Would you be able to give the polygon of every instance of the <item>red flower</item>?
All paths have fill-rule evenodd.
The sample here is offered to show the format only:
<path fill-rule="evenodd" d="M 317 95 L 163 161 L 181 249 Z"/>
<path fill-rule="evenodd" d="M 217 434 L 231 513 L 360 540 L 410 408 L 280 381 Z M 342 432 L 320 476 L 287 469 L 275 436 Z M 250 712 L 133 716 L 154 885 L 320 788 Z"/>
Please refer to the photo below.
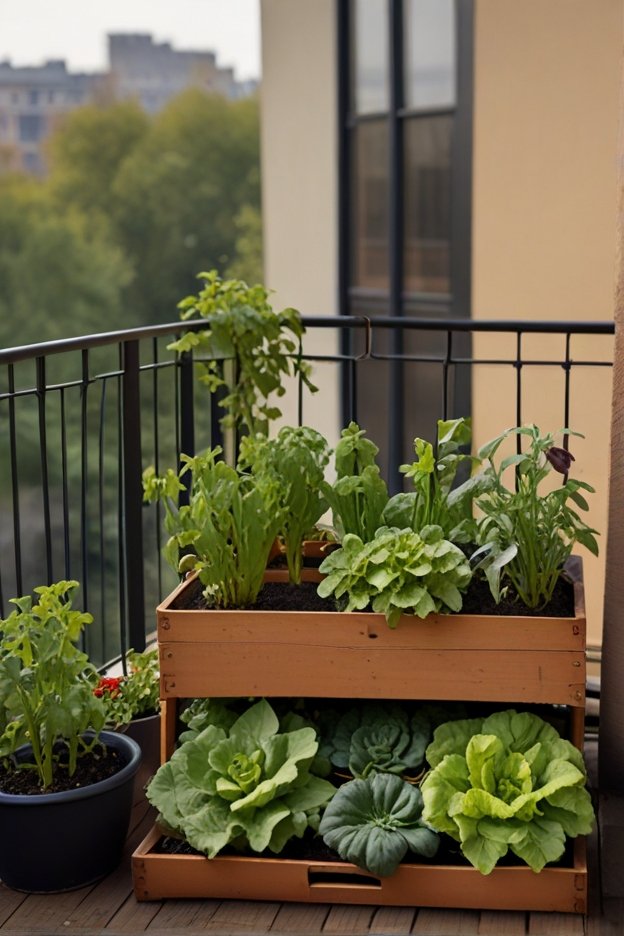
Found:
<path fill-rule="evenodd" d="M 97 686 L 94 690 L 94 695 L 97 697 L 101 697 L 108 694 L 111 698 L 115 698 L 120 693 L 120 686 L 123 681 L 121 677 L 101 677 Z"/>
<path fill-rule="evenodd" d="M 570 469 L 571 463 L 575 460 L 572 454 L 568 450 L 553 446 L 545 451 L 545 456 L 555 470 L 563 474 L 567 474 Z"/>

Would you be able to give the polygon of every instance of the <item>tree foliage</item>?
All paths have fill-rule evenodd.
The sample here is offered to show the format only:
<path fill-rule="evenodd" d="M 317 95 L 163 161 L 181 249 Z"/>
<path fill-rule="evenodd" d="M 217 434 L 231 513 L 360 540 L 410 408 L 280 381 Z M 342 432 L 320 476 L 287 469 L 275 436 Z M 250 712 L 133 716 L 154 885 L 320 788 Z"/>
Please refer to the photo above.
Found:
<path fill-rule="evenodd" d="M 261 250 L 258 106 L 256 99 L 233 101 L 191 89 L 174 100 L 160 113 L 150 118 L 133 102 L 92 105 L 75 110 L 61 122 L 48 144 L 50 175 L 42 181 L 15 174 L 0 175 L 0 346 L 4 346 L 177 319 L 177 302 L 194 288 L 199 269 L 236 270 L 239 276 L 252 282 L 261 278 Z M 17 338 L 14 322 L 21 323 Z"/>

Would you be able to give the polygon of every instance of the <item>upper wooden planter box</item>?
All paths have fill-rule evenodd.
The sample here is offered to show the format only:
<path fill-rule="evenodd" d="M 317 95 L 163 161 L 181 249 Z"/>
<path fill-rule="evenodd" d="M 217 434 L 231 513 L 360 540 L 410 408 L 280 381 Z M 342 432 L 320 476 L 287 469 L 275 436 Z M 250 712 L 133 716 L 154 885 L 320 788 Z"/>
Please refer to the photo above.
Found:
<path fill-rule="evenodd" d="M 181 584 L 157 609 L 158 638 L 160 647 L 161 697 L 165 699 L 206 696 L 292 696 L 362 698 L 390 698 L 545 703 L 584 706 L 585 697 L 585 614 L 582 583 L 575 582 L 575 616 L 571 618 L 511 617 L 468 615 L 433 615 L 424 620 L 404 616 L 395 630 L 389 629 L 383 615 L 371 613 L 175 610 L 187 591 L 199 586 L 192 577 Z"/>

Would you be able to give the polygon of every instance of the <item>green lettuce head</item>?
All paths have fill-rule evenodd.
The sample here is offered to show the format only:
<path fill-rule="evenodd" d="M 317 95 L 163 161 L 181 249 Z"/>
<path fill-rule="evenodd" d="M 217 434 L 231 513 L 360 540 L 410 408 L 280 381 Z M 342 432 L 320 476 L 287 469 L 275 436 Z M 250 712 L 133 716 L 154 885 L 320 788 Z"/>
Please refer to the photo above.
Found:
<path fill-rule="evenodd" d="M 310 768 L 318 748 L 315 731 L 311 726 L 280 733 L 278 719 L 268 702 L 262 700 L 252 706 L 231 725 L 210 725 L 180 746 L 168 762 L 161 766 L 147 788 L 148 799 L 159 810 L 159 820 L 163 826 L 186 839 L 194 848 L 212 858 L 229 843 L 261 852 L 268 849 L 278 854 L 291 837 L 301 837 L 308 827 L 318 828 L 320 810 L 333 796 L 335 789 L 329 782 L 311 774 Z"/>
<path fill-rule="evenodd" d="M 426 757 L 432 768 L 421 786 L 424 803 L 423 820 L 433 828 L 448 834 L 460 843 L 462 852 L 472 865 L 484 874 L 490 873 L 498 861 L 510 850 L 538 873 L 547 862 L 557 861 L 564 853 L 566 836 L 573 837 L 591 832 L 594 816 L 590 795 L 585 787 L 586 773 L 582 755 L 570 742 L 562 739 L 554 728 L 536 715 L 508 710 L 483 719 L 471 719 L 447 723 L 436 729 L 433 742 L 428 747 Z"/>

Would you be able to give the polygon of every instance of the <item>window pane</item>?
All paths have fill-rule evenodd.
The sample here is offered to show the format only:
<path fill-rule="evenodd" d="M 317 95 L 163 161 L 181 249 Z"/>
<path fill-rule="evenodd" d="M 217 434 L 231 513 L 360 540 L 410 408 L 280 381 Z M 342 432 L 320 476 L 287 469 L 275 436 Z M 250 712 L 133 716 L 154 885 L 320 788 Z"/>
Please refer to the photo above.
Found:
<path fill-rule="evenodd" d="M 353 25 L 352 34 L 353 87 L 352 108 L 358 114 L 387 111 L 389 98 L 388 61 L 388 7 L 387 0 L 353 0 L 351 8 Z"/>
<path fill-rule="evenodd" d="M 405 122 L 405 177 L 404 181 L 405 247 L 404 251 L 405 289 L 410 292 L 450 293 L 451 176 L 450 163 L 452 117 L 420 117 Z"/>
<path fill-rule="evenodd" d="M 360 123 L 352 132 L 352 170 L 351 175 L 353 216 L 352 221 L 352 285 L 376 288 L 388 288 L 388 135 L 385 121 Z"/>
<path fill-rule="evenodd" d="M 455 14 L 454 0 L 406 0 L 404 9 L 405 23 L 405 45 L 404 50 L 405 72 L 405 101 L 408 108 L 426 108 L 452 106 L 455 102 Z"/>

